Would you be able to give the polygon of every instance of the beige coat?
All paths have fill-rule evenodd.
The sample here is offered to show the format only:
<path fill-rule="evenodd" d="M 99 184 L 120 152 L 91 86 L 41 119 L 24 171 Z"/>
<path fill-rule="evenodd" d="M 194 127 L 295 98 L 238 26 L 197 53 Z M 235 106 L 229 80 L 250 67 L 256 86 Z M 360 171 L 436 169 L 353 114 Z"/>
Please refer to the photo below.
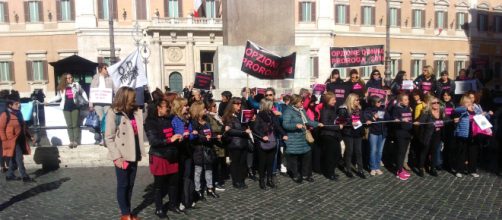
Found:
<path fill-rule="evenodd" d="M 116 113 L 111 107 L 107 113 L 106 117 L 105 142 L 108 149 L 108 155 L 109 159 L 114 160 L 121 158 L 127 161 L 136 161 L 135 139 L 134 134 L 133 128 L 128 117 L 124 113 L 120 118 L 120 122 L 118 128 L 115 121 Z M 143 120 L 142 111 L 139 109 L 133 113 L 137 123 L 139 143 L 140 152 L 142 157 L 146 155 L 144 143 L 144 139 Z"/>

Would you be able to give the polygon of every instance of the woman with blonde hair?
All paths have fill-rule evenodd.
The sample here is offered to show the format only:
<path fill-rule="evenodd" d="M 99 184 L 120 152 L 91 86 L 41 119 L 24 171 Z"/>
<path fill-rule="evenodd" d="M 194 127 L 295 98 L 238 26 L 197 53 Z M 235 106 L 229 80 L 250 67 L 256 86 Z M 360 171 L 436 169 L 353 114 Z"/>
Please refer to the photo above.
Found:
<path fill-rule="evenodd" d="M 117 92 L 111 107 L 107 112 L 106 117 L 105 142 L 108 149 L 108 157 L 114 161 L 117 181 L 117 198 L 123 219 L 138 219 L 131 214 L 131 202 L 132 194 L 138 163 L 146 154 L 144 145 L 143 117 L 142 111 L 135 106 L 135 90 L 129 87 L 121 87 Z"/>
<path fill-rule="evenodd" d="M 423 94 L 432 93 L 433 95 L 436 94 L 437 87 L 437 83 L 435 75 L 434 75 L 432 66 L 428 65 L 427 65 L 423 67 L 422 74 L 415 79 L 414 83 L 418 89 L 422 91 Z"/>
<path fill-rule="evenodd" d="M 436 168 L 438 164 L 437 157 L 435 156 L 442 139 L 443 133 L 444 121 L 445 117 L 444 110 L 441 106 L 439 99 L 435 97 L 430 97 L 425 109 L 421 115 L 418 121 L 423 124 L 420 127 L 418 138 L 422 144 L 422 149 L 420 149 L 419 160 L 418 166 L 419 170 L 418 176 L 424 177 L 425 171 L 425 161 L 428 156 L 431 155 L 430 174 L 433 176 L 438 176 Z"/>
<path fill-rule="evenodd" d="M 352 169 L 352 159 L 354 153 L 356 157 L 357 167 L 357 174 L 360 178 L 365 179 L 366 177 L 363 171 L 362 151 L 361 147 L 362 143 L 362 139 L 364 132 L 361 121 L 363 114 L 360 102 L 360 96 L 354 93 L 348 94 L 348 96 L 344 104 L 338 108 L 338 112 L 339 122 L 343 125 L 342 134 L 342 138 L 344 142 L 345 146 L 344 157 L 345 162 L 346 174 L 349 178 L 353 178 Z"/>
<path fill-rule="evenodd" d="M 79 121 L 80 109 L 82 107 L 88 107 L 88 100 L 86 92 L 82 88 L 79 83 L 74 81 L 71 73 L 64 73 L 61 77 L 57 89 L 57 95 L 51 100 L 48 102 L 55 102 L 61 100 L 60 107 L 63 111 L 64 116 L 67 126 L 67 130 L 70 142 L 69 147 L 73 148 L 77 147 L 80 142 L 81 137 L 80 120 Z"/>

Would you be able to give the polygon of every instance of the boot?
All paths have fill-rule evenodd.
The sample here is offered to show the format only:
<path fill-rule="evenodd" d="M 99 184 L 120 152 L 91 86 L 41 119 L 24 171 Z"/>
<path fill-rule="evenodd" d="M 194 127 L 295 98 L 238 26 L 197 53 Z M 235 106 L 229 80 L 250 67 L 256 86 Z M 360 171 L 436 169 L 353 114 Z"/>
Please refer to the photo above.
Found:
<path fill-rule="evenodd" d="M 201 201 L 206 201 L 203 190 L 200 190 L 196 192 L 197 194 L 198 200 Z"/>
<path fill-rule="evenodd" d="M 178 197 L 177 188 L 172 186 L 168 188 L 168 191 L 169 201 L 167 205 L 168 205 L 168 210 L 177 214 L 180 214 L 185 212 L 181 210 L 180 211 L 178 204 Z"/>
<path fill-rule="evenodd" d="M 155 212 L 155 214 L 158 218 L 162 219 L 167 218 L 167 216 L 166 212 L 161 209 L 157 209 Z"/>
<path fill-rule="evenodd" d="M 256 171 L 252 170 L 252 168 L 248 168 L 249 172 L 248 170 L 248 176 L 251 180 L 256 181 L 257 179 L 256 175 Z"/>
<path fill-rule="evenodd" d="M 437 172 L 436 168 L 431 168 L 430 173 L 432 176 L 437 177 L 438 176 L 438 172 Z"/>
<path fill-rule="evenodd" d="M 212 197 L 215 198 L 219 198 L 219 197 L 218 193 L 217 195 L 213 188 L 208 188 L 207 193 L 207 195 Z"/>
<path fill-rule="evenodd" d="M 424 177 L 425 173 L 425 172 L 424 168 L 420 168 L 418 174 L 418 176 L 423 177 Z"/>
<path fill-rule="evenodd" d="M 271 188 L 276 188 L 276 185 L 275 185 L 272 177 L 267 177 L 267 181 L 266 185 L 270 187 Z"/>
<path fill-rule="evenodd" d="M 266 190 L 266 188 L 265 179 L 262 177 L 260 177 L 259 182 L 259 186 L 262 190 Z"/>

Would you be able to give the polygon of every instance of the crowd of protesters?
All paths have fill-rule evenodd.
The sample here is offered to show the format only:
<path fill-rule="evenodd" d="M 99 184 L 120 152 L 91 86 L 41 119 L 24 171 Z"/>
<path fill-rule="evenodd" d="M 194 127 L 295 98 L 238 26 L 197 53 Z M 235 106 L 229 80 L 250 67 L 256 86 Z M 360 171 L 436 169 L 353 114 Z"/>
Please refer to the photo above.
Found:
<path fill-rule="evenodd" d="M 152 92 L 150 100 L 144 109 L 137 106 L 135 89 L 122 87 L 115 92 L 112 104 L 89 103 L 89 107 L 103 117 L 104 134 L 97 134 L 96 139 L 108 148 L 110 159 L 114 162 L 117 182 L 117 199 L 123 219 L 138 219 L 131 211 L 131 199 L 139 160 L 148 155 L 149 169 L 154 178 L 153 191 L 156 215 L 161 218 L 167 217 L 167 212 L 185 213 L 199 201 L 218 198 L 230 179 L 232 187 L 241 190 L 247 189 L 246 178 L 256 181 L 260 189 L 266 190 L 278 187 L 277 174 L 288 176 L 298 184 L 315 181 L 313 172 L 320 173 L 330 180 L 335 181 L 339 179 L 337 168 L 349 178 L 383 175 L 384 171 L 391 172 L 399 179 L 405 181 L 414 173 L 421 177 L 439 175 L 440 170 L 447 170 L 460 179 L 467 174 L 472 178 L 480 177 L 477 169 L 480 147 L 485 145 L 493 133 L 491 129 L 481 129 L 474 118 L 481 116 L 493 121 L 493 106 L 488 103 L 482 89 L 455 95 L 455 83 L 444 70 L 439 78 L 434 77 L 432 67 L 425 66 L 421 75 L 414 79 L 411 87 L 404 85 L 412 80 L 407 72 L 399 71 L 390 86 L 386 86 L 378 69 L 373 70 L 368 81 L 363 81 L 356 69 L 351 70 L 347 80 L 341 79 L 339 70 L 334 69 L 321 91 L 301 89 L 299 94 L 283 94 L 279 96 L 273 88 L 266 88 L 262 94 L 244 87 L 238 97 L 227 91 L 222 92 L 219 106 L 209 91 L 187 88 L 180 94 L 158 89 Z M 22 161 L 22 155 L 30 152 L 27 143 L 31 138 L 25 131 L 25 125 L 19 112 L 19 95 L 7 94 L 6 110 L 0 115 L 0 136 L 2 140 L 4 157 L 13 158 L 9 160 L 7 180 L 17 179 L 13 173 L 14 167 L 18 168 L 23 180 L 28 181 L 33 180 L 26 174 Z M 58 95 L 54 100 L 59 99 L 69 125 L 70 147 L 77 147 L 80 138 L 79 123 L 73 119 L 78 113 L 80 99 L 87 101 L 87 96 L 69 74 L 64 74 L 58 87 Z M 100 65 L 98 74 L 94 77 L 92 87 L 113 87 L 106 70 L 106 65 Z M 461 69 L 456 80 L 469 80 L 466 71 Z M 150 150 L 146 152 L 143 137 L 148 139 Z M 245 118 L 244 111 L 253 112 L 252 118 Z M 166 194 L 170 201 L 164 205 L 163 198 Z M 0 161 L 3 170 L 7 169 L 4 161 Z M 369 91 L 384 91 L 375 95 Z M 478 89 L 483 85 L 478 81 Z"/>

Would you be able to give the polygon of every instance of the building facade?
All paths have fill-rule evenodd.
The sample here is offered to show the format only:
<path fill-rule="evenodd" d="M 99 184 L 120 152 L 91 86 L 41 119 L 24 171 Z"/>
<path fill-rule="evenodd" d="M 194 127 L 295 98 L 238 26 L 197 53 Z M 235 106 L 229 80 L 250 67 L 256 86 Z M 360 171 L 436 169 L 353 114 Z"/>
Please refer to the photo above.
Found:
<path fill-rule="evenodd" d="M 203 6 L 199 11 L 202 17 L 193 17 L 193 1 L 187 0 L 0 0 L 0 89 L 18 89 L 24 96 L 37 88 L 43 89 L 48 96 L 53 96 L 57 78 L 52 67 L 47 64 L 75 54 L 95 62 L 109 62 L 111 57 L 108 18 L 114 17 L 115 53 L 118 58 L 124 58 L 136 48 L 135 40 L 150 51 L 146 59 L 149 84 L 151 88 L 168 86 L 177 92 L 194 81 L 194 72 L 205 72 L 218 74 L 214 68 L 213 57 L 218 46 L 223 44 L 221 12 L 221 0 L 203 0 Z M 424 65 L 432 65 L 437 73 L 447 69 L 453 78 L 460 68 L 475 67 L 491 78 L 500 78 L 502 73 L 502 3 L 498 0 L 390 0 L 390 41 L 391 71 L 394 75 L 400 68 L 416 76 Z M 310 67 L 311 82 L 323 82 L 331 71 L 329 59 L 329 47 L 356 46 L 364 45 L 385 44 L 386 1 L 366 0 L 351 1 L 347 0 L 295 0 L 295 45 L 310 47 Z M 368 76 L 373 68 L 379 68 L 383 73 L 384 66 L 359 68 L 364 78 Z M 140 35 L 133 27 L 137 20 L 140 26 Z M 342 76 L 349 71 L 342 69 Z M 109 4 L 114 6 L 110 11 Z M 91 80 L 86 78 L 83 83 Z"/>

